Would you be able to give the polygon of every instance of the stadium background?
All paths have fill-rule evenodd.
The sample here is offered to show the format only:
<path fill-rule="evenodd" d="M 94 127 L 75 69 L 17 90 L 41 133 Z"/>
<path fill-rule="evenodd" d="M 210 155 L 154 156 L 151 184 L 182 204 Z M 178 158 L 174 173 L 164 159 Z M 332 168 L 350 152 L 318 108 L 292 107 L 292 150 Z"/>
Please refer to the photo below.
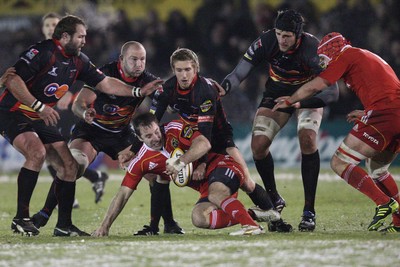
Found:
<path fill-rule="evenodd" d="M 128 40 L 136 40 L 142 42 L 147 50 L 147 69 L 165 79 L 171 75 L 169 64 L 169 55 L 178 47 L 188 47 L 197 52 L 200 58 L 202 75 L 221 81 L 234 67 L 251 42 L 264 30 L 272 28 L 277 9 L 289 7 L 299 10 L 306 19 L 305 30 L 320 38 L 329 31 L 340 31 L 356 46 L 368 49 L 382 56 L 395 70 L 398 76 L 400 72 L 400 1 L 392 0 L 328 0 L 324 1 L 298 0 L 288 1 L 222 0 L 130 0 L 67 1 L 43 0 L 0 0 L 0 33 L 2 37 L 0 41 L 0 73 L 13 64 L 19 53 L 35 42 L 41 40 L 40 24 L 41 16 L 50 11 L 58 12 L 63 15 L 67 13 L 79 15 L 85 19 L 89 27 L 86 45 L 83 50 L 98 67 L 117 58 L 120 46 Z M 251 122 L 259 101 L 265 80 L 265 70 L 257 68 L 241 86 L 223 99 L 227 114 L 235 130 L 236 142 L 249 164 L 252 164 L 250 145 Z M 362 108 L 352 93 L 341 83 L 341 93 L 339 101 L 325 109 L 324 118 L 319 136 L 320 140 L 319 144 L 322 166 L 328 168 L 329 159 L 340 142 L 351 127 L 345 120 L 345 114 L 354 109 Z M 292 167 L 299 165 L 300 153 L 296 136 L 296 121 L 291 121 L 277 137 L 271 149 L 278 166 L 283 167 Z M 24 158 L 0 137 L 0 173 L 19 169 Z M 102 168 L 116 168 L 115 164 L 105 157 L 94 162 Z"/>

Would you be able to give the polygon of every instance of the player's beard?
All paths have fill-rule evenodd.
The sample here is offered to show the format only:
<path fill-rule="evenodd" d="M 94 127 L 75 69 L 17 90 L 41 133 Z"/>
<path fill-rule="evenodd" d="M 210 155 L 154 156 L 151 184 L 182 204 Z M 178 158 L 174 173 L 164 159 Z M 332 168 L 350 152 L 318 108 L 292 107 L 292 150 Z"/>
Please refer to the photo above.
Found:
<path fill-rule="evenodd" d="M 80 52 L 80 51 L 72 41 L 69 42 L 65 45 L 64 50 L 67 55 L 74 56 L 79 56 Z"/>

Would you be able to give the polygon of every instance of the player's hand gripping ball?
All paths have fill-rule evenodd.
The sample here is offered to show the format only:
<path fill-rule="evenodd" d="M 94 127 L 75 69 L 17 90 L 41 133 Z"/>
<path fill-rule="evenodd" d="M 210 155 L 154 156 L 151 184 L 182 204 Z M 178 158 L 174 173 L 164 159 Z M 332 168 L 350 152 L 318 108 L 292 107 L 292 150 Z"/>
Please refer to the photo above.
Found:
<path fill-rule="evenodd" d="M 177 159 L 185 153 L 180 148 L 176 148 L 172 153 L 170 159 L 167 160 L 167 164 L 170 164 L 174 166 L 174 168 L 176 164 L 176 169 L 180 169 L 177 174 L 175 178 L 171 176 L 171 180 L 179 187 L 183 187 L 187 185 L 190 181 L 193 173 L 193 164 L 191 163 L 187 164 L 183 166 L 178 166 L 183 163 L 178 160 Z"/>

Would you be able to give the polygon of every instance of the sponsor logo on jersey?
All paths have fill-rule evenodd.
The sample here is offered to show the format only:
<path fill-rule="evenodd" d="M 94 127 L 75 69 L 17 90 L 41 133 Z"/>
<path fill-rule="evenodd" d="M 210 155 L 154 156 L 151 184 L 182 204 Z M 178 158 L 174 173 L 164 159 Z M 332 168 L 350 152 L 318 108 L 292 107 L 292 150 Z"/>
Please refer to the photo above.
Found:
<path fill-rule="evenodd" d="M 108 114 L 111 115 L 113 115 L 117 113 L 119 109 L 119 106 L 110 104 L 107 104 L 103 105 L 103 111 Z"/>
<path fill-rule="evenodd" d="M 56 72 L 58 68 L 59 67 L 52 66 L 52 70 L 47 73 L 52 76 L 57 77 L 58 75 Z"/>
<path fill-rule="evenodd" d="M 149 170 L 153 170 L 154 168 L 158 166 L 158 164 L 153 162 L 150 162 L 149 165 Z"/>
<path fill-rule="evenodd" d="M 363 134 L 363 138 L 364 137 L 368 140 L 377 145 L 379 145 L 379 141 L 375 138 L 369 135 L 368 133 L 364 132 Z"/>
<path fill-rule="evenodd" d="M 182 137 L 187 138 L 185 139 L 189 139 L 193 136 L 193 132 L 194 132 L 191 126 L 186 126 L 182 131 Z"/>
<path fill-rule="evenodd" d="M 45 87 L 44 92 L 45 96 L 50 97 L 54 96 L 58 99 L 59 99 L 68 91 L 69 87 L 68 85 L 64 84 L 60 86 L 60 85 L 56 83 L 52 83 Z"/>
<path fill-rule="evenodd" d="M 26 53 L 26 57 L 30 59 L 31 61 L 39 52 L 39 51 L 33 48 L 31 49 Z"/>
<path fill-rule="evenodd" d="M 203 102 L 200 106 L 201 111 L 204 113 L 208 111 L 212 108 L 213 104 L 212 104 L 211 100 L 207 100 Z"/>
<path fill-rule="evenodd" d="M 171 145 L 174 149 L 178 147 L 179 143 L 177 139 L 176 138 L 172 138 L 171 143 Z"/>

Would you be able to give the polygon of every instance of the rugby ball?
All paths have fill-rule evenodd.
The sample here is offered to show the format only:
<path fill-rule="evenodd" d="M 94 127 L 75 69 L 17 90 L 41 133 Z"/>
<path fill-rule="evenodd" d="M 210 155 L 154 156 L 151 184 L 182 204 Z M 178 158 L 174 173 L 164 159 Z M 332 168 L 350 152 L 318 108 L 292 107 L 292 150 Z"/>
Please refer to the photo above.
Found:
<path fill-rule="evenodd" d="M 175 180 L 171 175 L 171 180 L 179 187 L 183 187 L 187 185 L 190 182 L 193 171 L 193 165 L 192 163 L 188 163 L 181 171 L 180 170 L 175 178 Z M 183 150 L 179 148 L 176 148 L 171 154 L 170 158 L 178 158 L 184 154 Z"/>

